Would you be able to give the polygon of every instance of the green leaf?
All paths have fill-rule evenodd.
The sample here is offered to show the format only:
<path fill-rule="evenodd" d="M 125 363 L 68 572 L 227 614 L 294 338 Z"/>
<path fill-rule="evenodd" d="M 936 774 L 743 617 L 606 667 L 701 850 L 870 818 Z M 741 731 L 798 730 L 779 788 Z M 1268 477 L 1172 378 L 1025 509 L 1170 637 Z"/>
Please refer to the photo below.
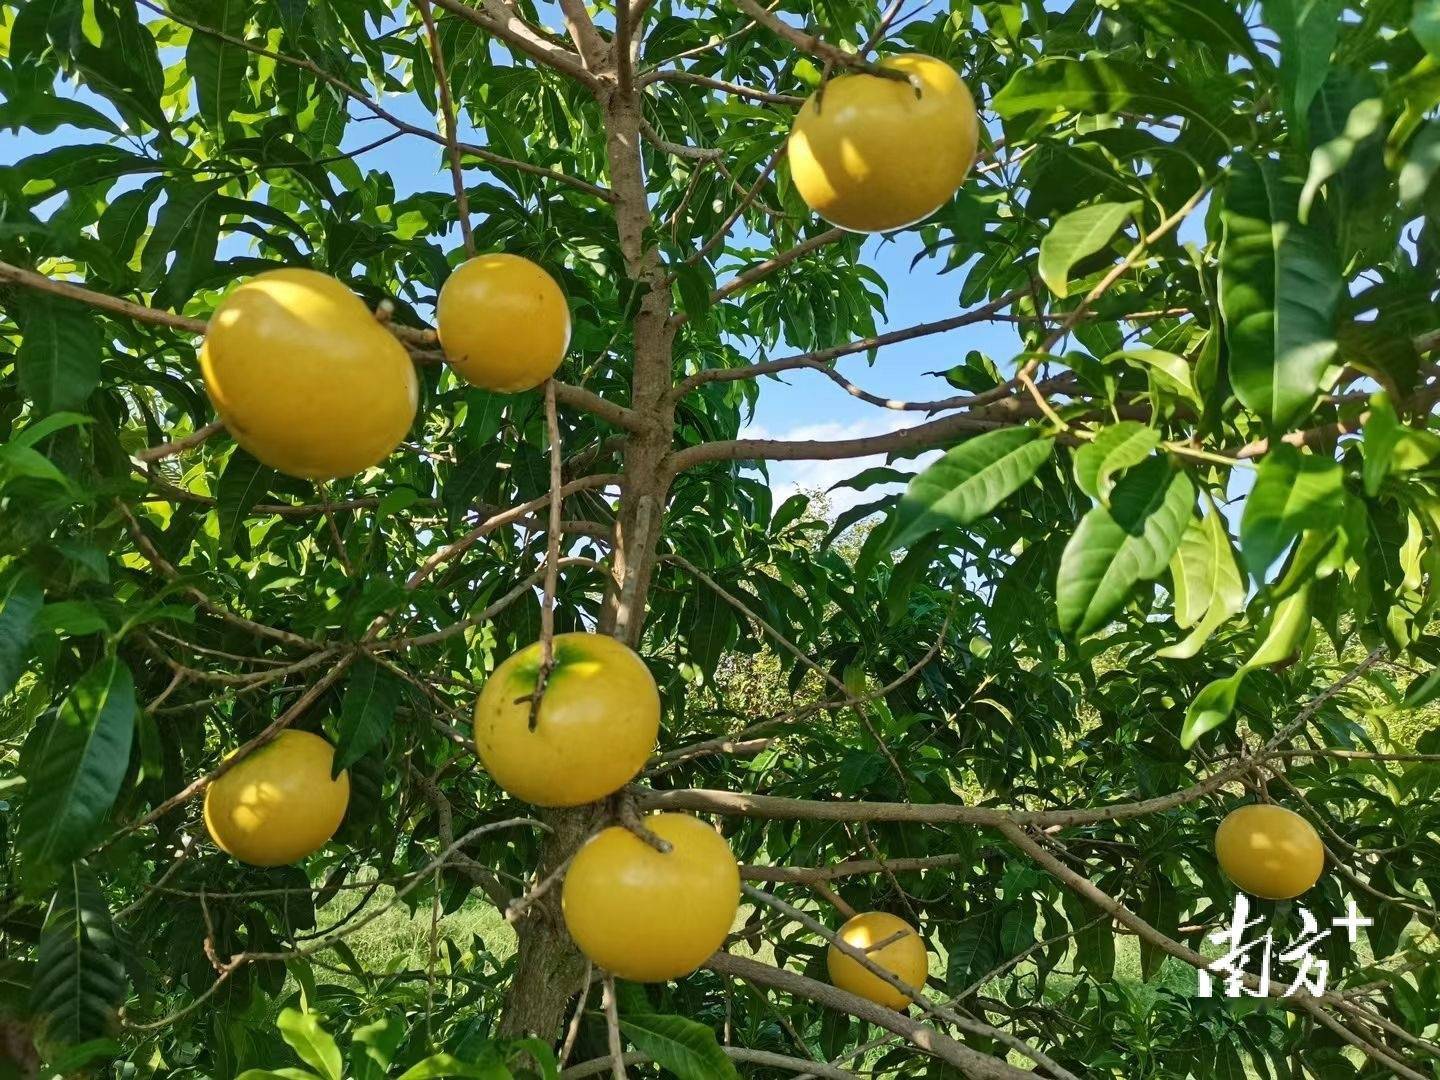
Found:
<path fill-rule="evenodd" d="M 1082 445 L 1074 454 L 1074 473 L 1077 484 L 1090 497 L 1102 503 L 1108 503 L 1112 477 L 1146 460 L 1160 443 L 1159 431 L 1137 421 L 1122 421 L 1099 431 L 1093 440 Z"/>
<path fill-rule="evenodd" d="M 246 74 L 250 52 L 211 33 L 197 31 L 191 33 L 185 56 L 186 66 L 196 85 L 198 110 L 209 130 L 218 133 L 223 131 L 232 114 L 252 108 Z M 232 37 L 243 37 L 249 5 L 240 0 L 192 0 L 184 5 L 195 20 Z"/>
<path fill-rule="evenodd" d="M 1151 469 L 1130 471 L 1114 491 L 1111 507 L 1095 506 L 1087 513 L 1062 553 L 1057 582 L 1057 608 L 1061 630 L 1070 637 L 1083 637 L 1103 627 L 1126 602 L 1137 582 L 1152 580 L 1164 571 L 1191 517 L 1195 488 L 1185 471 L 1171 470 L 1161 457 L 1154 460 L 1166 465 L 1162 475 Z"/>
<path fill-rule="evenodd" d="M 396 709 L 404 692 L 404 686 L 395 676 L 374 662 L 362 659 L 352 670 L 342 701 L 332 775 L 337 776 L 381 743 L 391 727 Z"/>
<path fill-rule="evenodd" d="M 1221 56 L 1231 53 L 1246 57 L 1256 66 L 1260 65 L 1261 57 L 1242 18 L 1230 0 L 1126 0 L 1124 7 L 1160 33 L 1183 41 L 1199 40 L 1210 46 Z"/>
<path fill-rule="evenodd" d="M 988 512 L 1030 480 L 1053 451 L 1053 442 L 1031 427 L 1000 428 L 968 440 L 953 449 L 913 479 L 898 506 L 890 543 L 891 550 L 905 546 L 946 525 L 967 525 Z"/>
<path fill-rule="evenodd" d="M 1281 57 L 1280 72 L 1285 108 L 1293 126 L 1303 132 L 1308 108 L 1329 72 L 1331 56 L 1337 43 L 1346 0 L 1262 0 L 1261 6 L 1265 21 L 1279 36 Z"/>
<path fill-rule="evenodd" d="M 239 1075 L 238 1080 L 317 1080 L 315 1074 L 306 1070 L 294 1068 L 282 1068 L 277 1070 L 255 1069 L 247 1070 Z"/>
<path fill-rule="evenodd" d="M 28 425 L 12 437 L 11 444 L 24 447 L 32 447 L 58 431 L 71 427 L 93 423 L 93 418 L 84 414 L 72 412 L 57 412 Z"/>
<path fill-rule="evenodd" d="M 1433 59 L 1440 61 L 1440 0 L 1415 0 L 1410 29 L 1415 38 Z"/>
<path fill-rule="evenodd" d="M 1180 628 L 1194 628 L 1184 640 L 1157 652 L 1159 657 L 1184 659 L 1194 656 L 1219 626 L 1244 609 L 1246 591 L 1224 520 L 1207 495 L 1208 514 L 1191 520 L 1170 564 L 1175 600 L 1175 619 Z"/>
<path fill-rule="evenodd" d="M 278 474 L 274 469 L 260 462 L 243 449 L 237 446 L 232 453 L 216 485 L 216 511 L 218 518 L 220 544 L 223 550 L 235 550 L 237 539 L 248 515 L 259 500 L 268 491 Z"/>
<path fill-rule="evenodd" d="M 1185 358 L 1164 350 L 1149 348 L 1142 348 L 1114 352 L 1103 358 L 1104 363 L 1124 362 L 1146 369 L 1156 385 L 1187 400 L 1199 409 L 1203 407 L 1203 402 L 1193 382 L 1191 366 Z"/>
<path fill-rule="evenodd" d="M 1363 481 L 1366 495 L 1372 497 L 1378 494 L 1386 476 L 1422 468 L 1440 456 L 1440 437 L 1429 431 L 1406 426 L 1399 418 L 1386 394 L 1374 394 L 1371 399 L 1363 430 Z"/>
<path fill-rule="evenodd" d="M 1196 696 L 1187 712 L 1180 738 L 1183 749 L 1190 749 L 1201 736 L 1227 722 L 1234 709 L 1238 692 L 1246 673 L 1244 667 L 1231 676 L 1213 681 L 1201 690 Z"/>
<path fill-rule="evenodd" d="M 1385 114 L 1383 98 L 1373 97 L 1362 101 L 1355 105 L 1349 114 L 1344 129 L 1336 136 L 1315 149 L 1311 156 L 1309 171 L 1298 202 L 1298 220 L 1303 224 L 1308 222 L 1314 198 L 1325 183 L 1338 174 L 1350 163 L 1358 147 L 1380 133 Z"/>
<path fill-rule="evenodd" d="M 1268 625 L 1265 637 L 1246 662 L 1245 667 L 1249 669 L 1280 663 L 1291 657 L 1299 648 L 1309 627 L 1309 587 L 1305 586 L 1284 599 L 1275 607 Z"/>
<path fill-rule="evenodd" d="M 680 1016 L 652 1014 L 633 1014 L 620 1017 L 620 1027 L 636 1048 L 682 1080 L 739 1080 L 737 1070 L 718 1044 L 713 1028 Z"/>
<path fill-rule="evenodd" d="M 57 97 L 53 94 L 37 90 L 30 90 L 25 94 L 0 103 L 0 128 L 7 128 L 17 132 L 21 127 L 40 134 L 50 134 L 62 125 L 98 130 L 117 136 L 122 135 L 114 122 L 91 106 L 73 99 Z"/>
<path fill-rule="evenodd" d="M 129 667 L 111 655 L 89 670 L 75 685 L 53 718 L 35 728 L 22 751 L 21 770 L 27 781 L 26 797 L 21 807 L 18 842 L 32 886 L 50 882 L 59 871 L 98 841 L 100 827 L 116 798 L 128 764 L 135 725 L 136 700 Z"/>
<path fill-rule="evenodd" d="M 467 1063 L 447 1053 L 439 1053 L 421 1061 L 403 1073 L 399 1080 L 430 1080 L 442 1077 L 458 1077 L 473 1080 L 511 1080 L 512 1074 L 508 1067 L 498 1060 L 478 1063 Z"/>
<path fill-rule="evenodd" d="M 1041 240 L 1038 267 L 1041 278 L 1056 296 L 1062 298 L 1068 296 L 1070 271 L 1078 262 L 1104 249 L 1119 229 L 1138 212 L 1141 204 L 1137 202 L 1103 203 L 1085 207 L 1061 217 Z"/>
<path fill-rule="evenodd" d="M 1336 352 L 1335 317 L 1343 285 L 1326 234 L 1317 227 L 1300 225 L 1296 219 L 1298 183 L 1281 175 L 1276 163 L 1240 156 L 1234 163 L 1222 218 L 1224 225 L 1220 265 L 1220 293 L 1230 359 L 1230 377 L 1236 393 L 1244 405 L 1263 419 L 1274 435 L 1287 430 L 1308 415 L 1323 384 L 1327 370 Z"/>
<path fill-rule="evenodd" d="M 342 1064 L 340 1052 L 333 1038 L 326 1032 L 317 1016 L 286 1007 L 280 1014 L 276 1023 L 284 1040 L 304 1062 L 317 1072 L 325 1080 L 342 1080 Z"/>
<path fill-rule="evenodd" d="M 1022 65 L 994 98 L 991 105 L 997 114 L 1007 120 L 1028 119 L 1027 131 L 1036 131 L 1070 114 L 1137 113 L 1156 118 L 1181 116 L 1196 122 L 1227 146 L 1231 144 L 1229 105 L 1225 105 L 1226 114 L 1206 109 L 1189 91 L 1161 80 L 1155 73 L 1138 65 L 1096 56 L 1084 58 L 1045 57 L 1032 64 Z"/>
<path fill-rule="evenodd" d="M 20 389 L 41 414 L 82 408 L 99 382 L 102 340 L 99 327 L 91 310 L 81 304 L 44 293 L 28 293 L 17 306 L 22 336 L 16 359 Z"/>
<path fill-rule="evenodd" d="M 403 1021 L 398 1015 L 386 1015 L 377 1020 L 356 1028 L 352 1036 L 352 1058 L 351 1063 L 354 1080 L 385 1080 L 396 1053 L 406 1034 Z"/>
<path fill-rule="evenodd" d="M 1332 459 L 1303 452 L 1284 442 L 1275 445 L 1261 461 L 1253 489 L 1248 497 L 1242 516 L 1240 531 L 1241 550 L 1248 570 L 1258 579 L 1304 530 L 1331 530 L 1339 525 L 1343 509 L 1343 473 L 1339 464 Z"/>
<path fill-rule="evenodd" d="M 197 234 L 207 235 L 210 227 L 206 223 L 214 217 L 209 203 L 216 197 L 221 181 L 200 184 L 187 182 L 167 185 L 165 202 L 157 215 L 155 224 L 141 254 L 141 288 L 154 289 L 161 283 L 169 266 L 171 252 L 184 252 Z"/>
<path fill-rule="evenodd" d="M 116 1012 L 125 995 L 125 972 L 109 909 L 97 879 L 84 863 L 76 862 L 67 869 L 52 900 L 40 934 L 30 1007 L 40 1020 L 39 1040 L 46 1050 L 74 1047 L 106 1036 L 114 1025 Z"/>
<path fill-rule="evenodd" d="M 21 568 L 0 589 L 0 698 L 7 694 L 17 681 L 25 663 L 34 619 L 43 605 L 43 592 L 38 580 L 30 571 Z"/>

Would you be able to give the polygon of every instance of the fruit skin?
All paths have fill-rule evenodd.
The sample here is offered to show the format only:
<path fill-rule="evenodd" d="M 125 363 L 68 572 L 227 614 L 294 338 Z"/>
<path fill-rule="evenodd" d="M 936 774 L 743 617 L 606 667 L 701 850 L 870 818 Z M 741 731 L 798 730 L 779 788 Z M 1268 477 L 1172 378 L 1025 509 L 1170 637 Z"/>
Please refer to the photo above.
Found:
<path fill-rule="evenodd" d="M 863 73 L 841 75 L 808 99 L 795 118 L 787 147 L 792 178 L 802 198 L 814 211 L 837 226 L 856 232 L 885 232 L 922 221 L 950 199 L 964 181 L 976 157 L 979 128 L 974 98 L 953 68 L 934 57 L 912 54 L 881 60 L 882 67 L 906 73 L 911 82 Z"/>
<path fill-rule="evenodd" d="M 206 827 L 217 846 L 240 861 L 258 866 L 275 866 L 296 863 L 325 845 L 339 828 L 348 806 L 350 789 L 348 773 L 331 780 L 334 749 L 324 738 L 307 732 L 286 729 L 268 744 L 254 751 L 208 787 L 203 805 Z"/>
<path fill-rule="evenodd" d="M 694 972 L 722 943 L 733 925 L 740 898 L 739 868 L 728 844 L 713 828 L 688 814 L 664 813 L 644 818 L 647 828 L 672 844 L 670 853 L 661 853 L 623 827 L 604 828 L 581 847 L 569 869 L 562 892 L 562 911 L 572 939 L 595 964 L 622 978 L 639 982 L 659 982 Z"/>
<path fill-rule="evenodd" d="M 437 304 L 437 332 L 449 363 L 470 384 L 490 390 L 509 393 L 533 389 L 554 374 L 563 359 L 571 337 L 571 320 L 565 296 L 557 282 L 541 266 L 520 256 L 500 253 L 476 256 L 455 269 L 441 289 Z"/>
<path fill-rule="evenodd" d="M 418 404 L 418 382 L 408 353 L 347 286 L 329 275 L 306 269 L 290 268 L 263 273 L 232 289 L 212 314 L 200 355 L 206 390 L 222 421 L 237 443 L 262 462 L 292 476 L 310 479 L 333 479 L 352 475 L 383 461 L 409 432 Z"/>
<path fill-rule="evenodd" d="M 542 654 L 538 642 L 513 655 L 497 667 L 477 699 L 474 712 L 474 735 L 478 754 L 494 780 L 512 796 L 542 807 L 580 806 L 613 793 L 637 775 L 654 749 L 659 729 L 660 701 L 655 682 L 643 660 L 622 643 L 605 635 L 575 632 L 554 635 L 553 644 L 554 665 L 548 678 L 534 732 L 529 729 L 530 702 L 526 699 L 534 690 Z"/>
<path fill-rule="evenodd" d="M 1221 868 L 1240 889 L 1260 898 L 1282 900 L 1298 897 L 1315 885 L 1324 869 L 1324 849 L 1318 833 L 1303 817 L 1285 808 L 1268 804 L 1251 804 L 1234 809 L 1222 821 L 1215 835 L 1215 849 Z"/>
<path fill-rule="evenodd" d="M 924 941 L 906 921 L 886 912 L 874 911 L 855 915 L 840 928 L 836 937 L 862 951 L 899 933 L 904 935 L 884 947 L 868 952 L 867 957 L 879 966 L 891 972 L 906 984 L 917 989 L 923 988 L 928 972 L 928 958 Z M 899 1012 L 910 1004 L 911 999 L 832 944 L 827 951 L 827 965 L 830 981 L 837 987 Z"/>

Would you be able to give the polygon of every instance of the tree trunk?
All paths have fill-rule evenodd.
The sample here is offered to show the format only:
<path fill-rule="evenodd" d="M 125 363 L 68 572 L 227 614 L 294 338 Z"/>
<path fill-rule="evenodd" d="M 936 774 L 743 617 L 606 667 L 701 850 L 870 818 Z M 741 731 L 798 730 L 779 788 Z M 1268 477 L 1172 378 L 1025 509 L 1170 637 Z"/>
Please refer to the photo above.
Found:
<path fill-rule="evenodd" d="M 669 282 L 657 249 L 646 243 L 645 231 L 650 221 L 641 154 L 639 105 L 633 91 L 614 89 L 613 83 L 602 98 L 607 132 L 607 155 L 619 237 L 628 275 L 645 290 L 632 327 L 634 348 L 631 405 L 646 426 L 628 437 L 622 467 L 622 490 L 613 543 L 610 572 L 600 628 L 634 647 L 640 638 L 670 481 L 669 462 L 673 441 L 672 360 L 674 333 Z M 507 993 L 500 1035 L 532 1034 L 555 1041 L 563 1028 L 569 1002 L 581 988 L 586 963 L 566 932 L 560 905 L 561 888 L 556 886 L 531 907 L 518 928 L 519 942 L 515 977 Z M 543 842 L 536 880 L 543 881 L 570 859 L 585 839 L 604 823 L 610 808 L 603 802 L 543 814 L 552 831 Z"/>

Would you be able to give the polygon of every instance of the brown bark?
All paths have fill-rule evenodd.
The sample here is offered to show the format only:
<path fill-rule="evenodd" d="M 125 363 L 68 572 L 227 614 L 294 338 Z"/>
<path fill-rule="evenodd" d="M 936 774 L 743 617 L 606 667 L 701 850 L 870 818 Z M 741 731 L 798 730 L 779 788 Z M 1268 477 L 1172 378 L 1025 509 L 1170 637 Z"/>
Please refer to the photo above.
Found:
<path fill-rule="evenodd" d="M 628 276 L 645 290 L 632 326 L 634 350 L 630 413 L 635 422 L 624 450 L 620 505 L 614 532 L 613 556 L 600 629 L 634 646 L 639 640 L 670 479 L 669 460 L 673 435 L 672 352 L 675 329 L 671 324 L 670 286 L 657 249 L 644 238 L 650 221 L 641 153 L 641 113 L 635 90 L 617 85 L 613 54 L 600 74 L 604 88 L 599 92 L 607 134 L 607 152 L 617 229 Z M 500 1028 L 502 1035 L 533 1034 L 558 1040 L 570 1001 L 581 987 L 587 965 L 567 934 L 560 905 L 561 888 L 553 888 L 531 907 L 518 927 L 519 941 L 515 976 L 508 992 Z M 553 831 L 543 843 L 536 880 L 544 880 L 559 869 L 610 813 L 604 802 L 546 813 L 545 819 Z"/>

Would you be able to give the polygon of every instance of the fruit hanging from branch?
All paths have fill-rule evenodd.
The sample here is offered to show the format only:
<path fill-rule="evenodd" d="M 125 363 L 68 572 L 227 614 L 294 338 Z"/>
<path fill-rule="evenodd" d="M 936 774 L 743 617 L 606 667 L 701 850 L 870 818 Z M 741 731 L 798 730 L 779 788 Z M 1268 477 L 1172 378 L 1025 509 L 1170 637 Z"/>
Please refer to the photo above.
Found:
<path fill-rule="evenodd" d="M 563 359 L 570 340 L 571 322 L 565 296 L 557 282 L 535 262 L 512 254 L 497 253 L 477 256 L 458 266 L 442 286 L 437 303 L 438 334 L 448 362 L 470 384 L 493 391 L 509 393 L 533 389 L 554 374 Z"/>
<path fill-rule="evenodd" d="M 978 143 L 978 119 L 973 98 L 955 70 L 943 61 L 921 54 L 884 59 L 879 66 L 904 74 L 903 80 L 862 72 L 832 78 L 805 102 L 794 121 L 787 148 L 793 182 L 808 206 L 835 225 L 856 232 L 886 232 L 921 221 L 949 200 L 963 183 L 975 159 Z"/>
<path fill-rule="evenodd" d="M 307 732 L 287 729 L 280 732 L 271 742 L 254 750 L 207 788 L 204 803 L 204 823 L 217 846 L 240 861 L 258 866 L 278 866 L 298 862 L 324 846 L 339 828 L 349 804 L 350 785 L 347 771 L 332 778 L 334 748 L 323 737 Z"/>
<path fill-rule="evenodd" d="M 1324 869 L 1324 849 L 1319 835 L 1311 824 L 1293 811 L 1270 804 L 1253 804 L 1240 807 L 1228 814 L 1216 830 L 1215 847 L 1220 866 L 1235 884 L 1244 891 L 1263 899 L 1286 900 L 1300 896 L 1314 886 Z"/>
<path fill-rule="evenodd" d="M 291 476 L 320 480 L 349 476 L 381 463 L 405 437 L 415 417 L 419 386 L 410 356 L 349 288 L 329 275 L 307 269 L 289 268 L 262 273 L 233 289 L 218 306 L 209 323 L 200 358 L 207 393 L 231 436 L 257 459 Z"/>
<path fill-rule="evenodd" d="M 848 945 L 864 952 L 875 965 L 891 973 L 910 987 L 923 988 L 928 972 L 928 958 L 924 941 L 910 924 L 896 916 L 880 910 L 856 914 L 842 926 L 836 936 Z M 832 943 L 826 957 L 830 981 L 839 988 L 895 1010 L 904 1010 L 912 1002 L 908 996 Z"/>
<path fill-rule="evenodd" d="M 495 782 L 515 797 L 542 807 L 581 806 L 617 791 L 637 775 L 653 751 L 659 730 L 660 702 L 654 679 L 642 659 L 618 640 L 602 634 L 575 632 L 554 635 L 553 660 L 538 708 L 532 712 L 532 700 L 540 678 L 542 651 L 538 641 L 502 662 L 479 694 L 474 711 L 474 735 L 478 754 Z"/>
<path fill-rule="evenodd" d="M 577 946 L 596 964 L 621 978 L 642 982 L 664 981 L 694 972 L 722 943 L 733 925 L 740 898 L 739 869 L 728 844 L 713 828 L 688 814 L 662 813 L 643 819 L 644 826 L 671 848 L 664 853 L 626 828 L 612 825 L 590 838 L 578 851 L 565 879 L 562 900 L 565 923 Z"/>

